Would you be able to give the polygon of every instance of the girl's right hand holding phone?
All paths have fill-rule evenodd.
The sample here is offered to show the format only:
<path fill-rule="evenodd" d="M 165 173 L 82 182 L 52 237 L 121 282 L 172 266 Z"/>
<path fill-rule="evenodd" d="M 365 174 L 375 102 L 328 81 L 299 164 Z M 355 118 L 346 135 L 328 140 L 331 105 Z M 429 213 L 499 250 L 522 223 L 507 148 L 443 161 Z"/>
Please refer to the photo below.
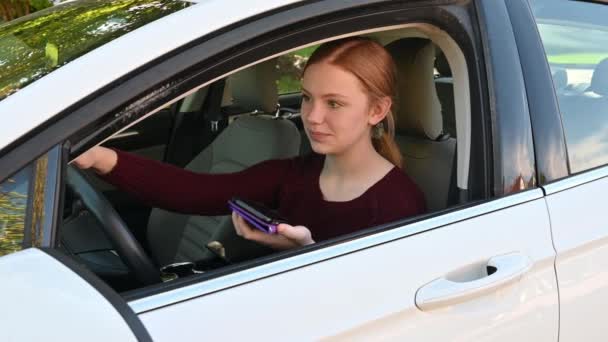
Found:
<path fill-rule="evenodd" d="M 285 250 L 314 243 L 309 229 L 303 226 L 292 226 L 284 223 L 277 225 L 277 234 L 268 234 L 252 227 L 238 214 L 234 212 L 232 214 L 232 219 L 237 235 L 249 240 L 255 241 L 277 250 Z"/>

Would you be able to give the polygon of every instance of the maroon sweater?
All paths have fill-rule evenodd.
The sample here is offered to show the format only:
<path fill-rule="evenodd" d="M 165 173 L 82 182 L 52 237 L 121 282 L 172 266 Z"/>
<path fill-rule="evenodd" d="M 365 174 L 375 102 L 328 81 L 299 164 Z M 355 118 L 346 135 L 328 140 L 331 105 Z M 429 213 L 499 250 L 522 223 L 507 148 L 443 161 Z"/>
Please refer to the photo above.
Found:
<path fill-rule="evenodd" d="M 264 161 L 239 172 L 224 174 L 210 174 L 196 173 L 156 161 L 142 158 L 126 152 L 117 151 L 119 160 L 113 170 L 102 178 L 121 189 L 133 195 L 151 206 L 186 214 L 209 215 L 223 215 L 231 213 L 227 203 L 230 198 L 239 197 L 262 203 L 269 207 L 278 209 L 279 213 L 292 225 L 303 225 L 310 229 L 314 240 L 320 241 L 356 231 L 360 229 L 393 221 L 425 212 L 425 201 L 422 193 L 411 179 L 396 167 L 360 196 L 350 201 L 336 202 L 325 200 L 319 186 L 319 178 L 325 157 L 318 155 L 288 159 Z"/>

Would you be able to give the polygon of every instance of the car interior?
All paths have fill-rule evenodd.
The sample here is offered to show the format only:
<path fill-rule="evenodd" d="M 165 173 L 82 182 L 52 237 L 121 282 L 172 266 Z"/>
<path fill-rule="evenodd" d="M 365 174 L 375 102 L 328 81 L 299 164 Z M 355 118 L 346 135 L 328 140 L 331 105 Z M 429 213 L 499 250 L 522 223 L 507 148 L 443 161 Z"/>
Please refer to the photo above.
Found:
<path fill-rule="evenodd" d="M 312 153 L 299 113 L 301 98 L 298 84 L 302 66 L 319 42 L 252 65 L 190 92 L 177 101 L 130 127 L 124 129 L 107 138 L 102 144 L 198 172 L 207 173 L 227 173 L 241 170 L 268 159 L 287 158 Z M 214 271 L 226 265 L 239 263 L 273 254 L 272 250 L 237 236 L 229 216 L 208 216 L 186 215 L 149 207 L 87 172 L 72 169 L 66 192 L 64 218 L 60 233 L 61 248 L 120 292 L 132 290 L 157 281 L 143 281 L 132 269 L 138 267 L 124 258 L 112 238 L 102 229 L 97 215 L 103 215 L 90 208 L 93 202 L 85 199 L 83 187 L 97 193 L 100 201 L 107 202 L 124 222 L 152 263 L 142 267 L 162 268 L 161 279 L 166 282 L 187 275 Z M 464 138 L 457 141 L 457 121 L 468 114 L 462 112 L 462 104 L 455 104 L 455 84 L 451 66 L 462 69 L 461 62 L 445 53 L 427 31 L 413 26 L 395 30 L 363 33 L 386 46 L 396 62 L 398 78 L 397 104 L 394 110 L 396 121 L 396 141 L 402 152 L 405 172 L 415 181 L 425 195 L 429 212 L 440 211 L 463 203 L 462 194 L 467 189 L 458 178 L 466 178 L 466 159 L 459 160 L 458 144 L 468 145 Z M 464 89 L 469 84 L 458 84 Z"/>

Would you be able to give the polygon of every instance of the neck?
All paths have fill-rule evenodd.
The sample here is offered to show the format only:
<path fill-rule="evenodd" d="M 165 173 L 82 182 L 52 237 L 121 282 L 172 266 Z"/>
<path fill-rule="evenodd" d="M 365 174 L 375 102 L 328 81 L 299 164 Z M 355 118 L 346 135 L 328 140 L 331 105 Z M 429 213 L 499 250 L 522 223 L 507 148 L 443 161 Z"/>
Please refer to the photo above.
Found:
<path fill-rule="evenodd" d="M 362 176 L 367 174 L 368 169 L 382 159 L 383 159 L 374 148 L 370 140 L 364 140 L 358 144 L 350 147 L 348 150 L 338 154 L 326 155 L 323 172 L 329 175 L 344 177 L 348 176 L 348 178 Z"/>

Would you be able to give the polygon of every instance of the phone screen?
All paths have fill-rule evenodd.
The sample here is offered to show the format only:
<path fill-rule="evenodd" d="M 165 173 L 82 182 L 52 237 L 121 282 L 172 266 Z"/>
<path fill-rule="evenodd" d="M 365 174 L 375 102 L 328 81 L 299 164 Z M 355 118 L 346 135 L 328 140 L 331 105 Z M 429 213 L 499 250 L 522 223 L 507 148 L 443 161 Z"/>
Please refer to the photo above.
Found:
<path fill-rule="evenodd" d="M 264 211 L 264 209 L 256 205 L 251 203 L 247 203 L 241 200 L 237 199 L 234 202 L 239 206 L 250 213 L 263 221 L 267 223 L 270 223 L 274 220 L 262 211 Z"/>

